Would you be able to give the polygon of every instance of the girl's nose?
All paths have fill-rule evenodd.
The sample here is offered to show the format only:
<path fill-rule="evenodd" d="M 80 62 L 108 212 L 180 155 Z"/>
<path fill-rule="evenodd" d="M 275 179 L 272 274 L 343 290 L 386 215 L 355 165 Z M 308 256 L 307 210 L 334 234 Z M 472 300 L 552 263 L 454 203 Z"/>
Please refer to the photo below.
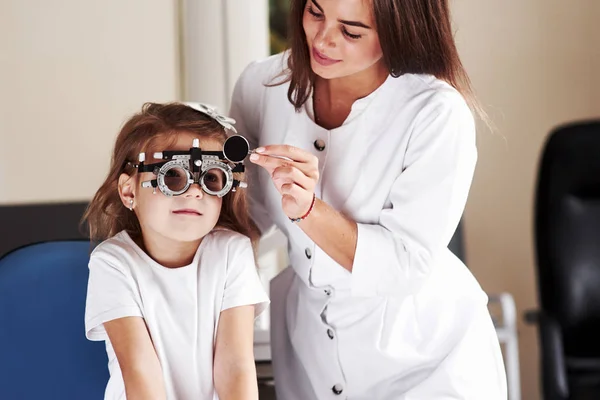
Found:
<path fill-rule="evenodd" d="M 197 183 L 193 183 L 184 194 L 185 197 L 192 198 L 197 198 L 202 199 L 205 194 L 203 190 L 200 185 L 200 184 Z"/>

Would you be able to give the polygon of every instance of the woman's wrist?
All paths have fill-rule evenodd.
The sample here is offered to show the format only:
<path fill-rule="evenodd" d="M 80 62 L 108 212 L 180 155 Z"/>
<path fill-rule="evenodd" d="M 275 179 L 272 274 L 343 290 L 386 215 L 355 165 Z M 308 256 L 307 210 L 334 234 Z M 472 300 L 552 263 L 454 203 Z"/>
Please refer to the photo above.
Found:
<path fill-rule="evenodd" d="M 344 268 L 351 272 L 352 271 L 358 238 L 358 225 L 353 219 L 345 215 L 317 197 L 309 218 L 306 218 L 297 224 L 311 240 L 334 260 Z"/>
<path fill-rule="evenodd" d="M 312 201 L 308 209 L 305 214 L 304 213 L 301 217 L 295 218 L 287 217 L 289 218 L 291 222 L 296 223 L 301 221 L 308 217 L 311 213 L 314 207 L 316 200 L 316 196 L 314 192 L 313 195 Z"/>

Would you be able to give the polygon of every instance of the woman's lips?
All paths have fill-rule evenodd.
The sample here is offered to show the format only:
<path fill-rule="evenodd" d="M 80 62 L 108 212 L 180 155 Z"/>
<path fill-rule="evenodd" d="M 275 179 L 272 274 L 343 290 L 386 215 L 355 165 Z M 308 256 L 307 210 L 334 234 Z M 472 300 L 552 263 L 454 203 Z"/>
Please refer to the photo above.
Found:
<path fill-rule="evenodd" d="M 313 47 L 312 49 L 313 57 L 319 64 L 325 66 L 329 66 L 337 63 L 341 61 L 339 60 L 335 60 L 328 57 L 324 55 L 317 50 Z"/>

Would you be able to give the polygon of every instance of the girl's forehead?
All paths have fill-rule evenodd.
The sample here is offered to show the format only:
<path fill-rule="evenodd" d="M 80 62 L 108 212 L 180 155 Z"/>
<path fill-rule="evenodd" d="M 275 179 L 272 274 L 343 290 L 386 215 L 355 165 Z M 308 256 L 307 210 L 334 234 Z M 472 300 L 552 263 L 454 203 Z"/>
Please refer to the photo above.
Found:
<path fill-rule="evenodd" d="M 181 133 L 168 133 L 161 135 L 150 142 L 146 151 L 157 152 L 157 151 L 176 150 L 187 150 L 192 147 L 194 139 L 198 139 L 200 143 L 200 147 L 202 150 L 213 151 L 220 151 L 223 147 L 223 142 L 216 138 L 206 137 L 192 133 L 183 132 Z"/>

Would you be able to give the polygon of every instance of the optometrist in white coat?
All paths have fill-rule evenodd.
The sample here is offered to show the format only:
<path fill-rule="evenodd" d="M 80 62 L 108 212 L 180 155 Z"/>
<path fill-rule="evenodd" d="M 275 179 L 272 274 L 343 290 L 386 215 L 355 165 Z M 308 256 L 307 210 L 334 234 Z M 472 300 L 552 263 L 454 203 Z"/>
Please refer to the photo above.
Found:
<path fill-rule="evenodd" d="M 465 98 L 472 99 L 469 82 L 455 49 L 446 0 L 291 0 L 291 50 L 248 65 L 235 86 L 230 114 L 256 151 L 251 157 L 249 184 L 252 216 L 263 233 L 274 224 L 288 237 L 291 265 L 273 280 L 271 287 L 271 345 L 278 400 L 344 399 L 359 400 L 434 400 L 451 399 L 498 400 L 507 398 L 505 373 L 499 344 L 487 307 L 487 297 L 465 265 L 447 249 L 464 210 L 477 158 L 474 118 Z"/>

